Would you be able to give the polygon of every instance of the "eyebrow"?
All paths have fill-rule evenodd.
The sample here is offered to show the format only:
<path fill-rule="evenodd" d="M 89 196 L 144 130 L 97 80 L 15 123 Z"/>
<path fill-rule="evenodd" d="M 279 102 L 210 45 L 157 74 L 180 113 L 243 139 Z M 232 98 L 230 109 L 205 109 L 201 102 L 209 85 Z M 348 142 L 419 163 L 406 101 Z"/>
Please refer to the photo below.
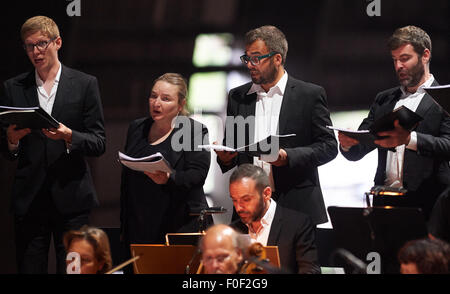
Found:
<path fill-rule="evenodd" d="M 413 55 L 408 53 L 404 53 L 400 55 L 399 58 L 404 57 L 414 56 Z M 391 55 L 392 58 L 395 58 L 393 57 L 395 56 Z"/>
<path fill-rule="evenodd" d="M 242 196 L 237 199 L 232 197 L 230 198 L 233 200 L 235 200 L 252 197 L 252 195 L 248 194 L 246 194 Z"/>
<path fill-rule="evenodd" d="M 258 51 L 252 51 L 254 52 L 249 52 L 249 54 L 254 55 L 258 54 L 259 55 L 263 54 L 262 53 Z M 248 55 L 246 50 L 245 54 Z"/>

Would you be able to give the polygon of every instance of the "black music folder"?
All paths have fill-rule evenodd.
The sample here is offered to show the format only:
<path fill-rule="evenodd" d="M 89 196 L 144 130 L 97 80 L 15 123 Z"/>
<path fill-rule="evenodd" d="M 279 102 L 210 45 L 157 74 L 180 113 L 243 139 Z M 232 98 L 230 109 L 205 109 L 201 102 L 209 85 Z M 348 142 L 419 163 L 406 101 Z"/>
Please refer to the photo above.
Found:
<path fill-rule="evenodd" d="M 439 86 L 425 87 L 424 89 L 434 100 L 437 104 L 438 104 L 446 111 L 447 115 L 450 115 L 450 84 Z"/>
<path fill-rule="evenodd" d="M 397 259 L 398 250 L 408 241 L 427 237 L 427 229 L 424 217 L 420 208 L 398 207 L 369 207 L 365 208 L 345 207 L 330 206 L 328 209 L 335 236 L 336 244 L 336 248 L 344 248 L 366 263 L 371 263 L 367 259 L 369 252 L 377 252 L 381 258 L 381 273 L 399 273 L 400 266 Z"/>
<path fill-rule="evenodd" d="M 383 116 L 372 123 L 368 130 L 359 130 L 355 131 L 338 128 L 330 126 L 327 126 L 328 128 L 339 131 L 343 133 L 349 137 L 356 139 L 363 145 L 374 145 L 374 141 L 383 138 L 377 135 L 378 132 L 386 131 L 394 129 L 394 121 L 399 119 L 399 124 L 404 128 L 410 131 L 412 131 L 423 118 L 419 115 L 405 106 L 400 106 L 391 112 Z"/>
<path fill-rule="evenodd" d="M 35 129 L 42 129 L 59 128 L 59 122 L 41 108 L 39 107 L 32 107 L 26 108 L 16 107 L 0 106 L 0 120 L 3 124 L 8 125 L 17 125 L 16 129 L 22 129 L 26 128 Z"/>

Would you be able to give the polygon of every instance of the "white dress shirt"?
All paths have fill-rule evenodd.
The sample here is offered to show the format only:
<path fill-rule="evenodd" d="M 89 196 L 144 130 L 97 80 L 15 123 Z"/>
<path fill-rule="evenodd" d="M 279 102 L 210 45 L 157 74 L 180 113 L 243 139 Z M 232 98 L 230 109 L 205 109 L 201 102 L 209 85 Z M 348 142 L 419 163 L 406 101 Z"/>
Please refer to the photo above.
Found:
<path fill-rule="evenodd" d="M 276 202 L 272 199 L 270 199 L 270 204 L 268 209 L 265 214 L 262 218 L 261 221 L 261 225 L 258 231 L 254 232 L 251 226 L 247 224 L 246 224 L 249 230 L 249 235 L 252 243 L 257 242 L 261 243 L 263 246 L 267 246 L 268 238 L 273 220 L 274 218 L 276 207 Z"/>
<path fill-rule="evenodd" d="M 62 70 L 61 64 L 59 64 L 59 69 L 55 78 L 54 83 L 51 89 L 50 94 L 47 93 L 44 88 L 44 82 L 40 77 L 36 69 L 35 74 L 35 76 L 37 88 L 37 91 L 40 107 L 44 110 L 49 114 L 51 115 L 54 103 L 57 90 L 61 74 L 61 70 Z"/>
<path fill-rule="evenodd" d="M 257 98 L 255 112 L 255 132 L 254 143 L 262 140 L 271 135 L 277 135 L 278 133 L 279 117 L 284 94 L 288 78 L 286 70 L 277 84 L 270 88 L 267 93 L 259 84 L 253 84 L 247 94 L 252 94 L 256 92 Z M 272 172 L 272 166 L 267 162 L 272 162 L 277 160 L 279 154 L 273 155 L 262 155 L 261 158 L 254 157 L 254 164 L 264 169 L 269 177 L 272 190 L 275 190 L 275 187 Z"/>
<path fill-rule="evenodd" d="M 406 145 L 401 145 L 396 147 L 396 152 L 388 151 L 387 153 L 386 170 L 386 174 L 385 185 L 392 187 L 399 188 L 403 187 L 403 168 L 405 148 L 412 150 L 417 151 L 417 134 L 414 130 L 411 134 L 410 142 Z M 431 86 L 434 81 L 433 75 L 430 75 L 429 79 L 427 80 L 421 85 L 419 87 L 415 93 L 410 93 L 406 91 L 403 87 L 401 87 L 402 95 L 399 100 L 396 104 L 394 108 L 395 109 L 399 108 L 400 106 L 404 106 L 415 112 L 425 94 L 425 90 L 422 88 Z"/>
<path fill-rule="evenodd" d="M 51 115 L 54 103 L 59 82 L 62 68 L 61 63 L 59 63 L 59 69 L 55 78 L 53 86 L 49 94 L 45 91 L 44 87 L 44 83 L 38 73 L 35 69 L 35 78 L 37 89 L 37 93 L 40 107 L 49 114 Z M 8 139 L 8 147 L 11 152 L 17 151 L 19 144 L 11 144 Z"/>

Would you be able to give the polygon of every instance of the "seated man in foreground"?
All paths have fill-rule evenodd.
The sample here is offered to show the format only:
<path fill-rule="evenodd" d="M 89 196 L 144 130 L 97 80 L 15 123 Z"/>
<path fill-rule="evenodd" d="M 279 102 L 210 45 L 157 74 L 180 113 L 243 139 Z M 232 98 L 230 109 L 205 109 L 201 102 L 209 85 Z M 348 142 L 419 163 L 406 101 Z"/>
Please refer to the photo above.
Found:
<path fill-rule="evenodd" d="M 253 242 L 258 242 L 265 246 L 278 246 L 280 258 L 281 267 L 291 272 L 300 274 L 307 273 L 315 274 L 320 273 L 320 267 L 318 261 L 318 257 L 317 248 L 315 244 L 315 230 L 310 217 L 305 214 L 277 205 L 275 201 L 271 199 L 272 193 L 268 176 L 263 169 L 251 164 L 241 164 L 233 173 L 230 178 L 230 184 L 229 188 L 234 207 L 240 219 L 230 225 L 237 230 L 245 234 L 249 234 Z"/>

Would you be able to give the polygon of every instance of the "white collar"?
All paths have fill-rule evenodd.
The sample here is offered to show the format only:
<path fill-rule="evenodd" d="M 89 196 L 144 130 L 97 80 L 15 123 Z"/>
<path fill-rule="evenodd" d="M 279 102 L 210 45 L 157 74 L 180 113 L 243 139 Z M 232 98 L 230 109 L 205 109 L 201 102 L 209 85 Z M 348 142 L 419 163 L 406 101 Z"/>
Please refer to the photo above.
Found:
<path fill-rule="evenodd" d="M 276 209 L 276 202 L 272 199 L 270 199 L 270 203 L 269 207 L 264 215 L 261 219 L 260 222 L 263 228 L 267 227 L 267 226 L 271 225 L 272 221 L 273 221 Z M 251 228 L 252 228 L 250 224 L 246 224 L 250 232 Z"/>
<path fill-rule="evenodd" d="M 430 76 L 424 83 L 419 86 L 415 93 L 411 93 L 407 91 L 406 90 L 404 86 L 400 87 L 400 88 L 402 92 L 403 96 L 408 96 L 412 94 L 419 93 L 425 93 L 424 87 L 430 87 L 434 81 L 434 77 L 431 73 Z"/>
<path fill-rule="evenodd" d="M 267 93 L 271 92 L 272 91 L 278 90 L 281 96 L 283 96 L 285 91 L 286 85 L 287 85 L 288 75 L 286 71 L 285 70 L 283 75 L 277 83 L 277 84 L 270 88 L 268 92 Z M 262 88 L 260 84 L 257 84 L 253 83 L 251 87 L 247 93 L 247 95 L 254 94 L 252 93 L 264 94 L 266 93 L 264 89 Z"/>
<path fill-rule="evenodd" d="M 35 73 L 36 85 L 38 86 L 42 86 L 44 83 L 42 79 L 40 77 L 36 69 L 35 68 Z M 59 63 L 59 68 L 56 76 L 55 79 L 54 83 L 57 84 L 59 82 L 62 70 L 62 66 L 60 62 Z"/>

